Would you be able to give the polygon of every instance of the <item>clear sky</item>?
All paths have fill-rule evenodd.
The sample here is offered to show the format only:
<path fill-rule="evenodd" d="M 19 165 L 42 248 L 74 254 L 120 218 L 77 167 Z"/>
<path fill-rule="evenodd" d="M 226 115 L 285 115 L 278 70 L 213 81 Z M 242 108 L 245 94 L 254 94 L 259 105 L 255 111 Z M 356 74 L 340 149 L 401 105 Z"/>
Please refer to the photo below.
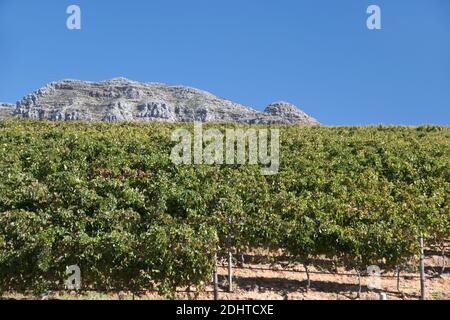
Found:
<path fill-rule="evenodd" d="M 348 125 L 377 124 L 450 124 L 450 0 L 444 0 L 133 0 L 0 0 L 0 101 L 15 102 L 23 96 L 49 82 L 67 78 L 96 81 L 121 76 L 140 81 L 187 85 L 203 89 L 225 98 L 260 109 L 274 101 L 285 100 L 293 103 L 325 124 Z M 66 8 L 72 4 L 80 5 L 82 13 L 82 29 L 71 31 L 66 28 Z M 380 5 L 382 12 L 382 30 L 369 31 L 366 26 L 367 8 L 371 4 Z"/>

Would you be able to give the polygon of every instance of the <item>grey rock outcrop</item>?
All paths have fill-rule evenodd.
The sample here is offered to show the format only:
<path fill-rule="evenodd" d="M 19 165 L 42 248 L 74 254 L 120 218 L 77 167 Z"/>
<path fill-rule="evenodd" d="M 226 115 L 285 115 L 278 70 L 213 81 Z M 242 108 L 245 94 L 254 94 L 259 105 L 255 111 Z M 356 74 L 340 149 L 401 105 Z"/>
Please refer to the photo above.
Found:
<path fill-rule="evenodd" d="M 1 103 L 0 101 L 0 119 L 7 118 L 5 117 L 10 117 L 13 113 L 15 109 L 15 105 L 7 103 Z"/>
<path fill-rule="evenodd" d="M 108 122 L 133 121 L 191 122 L 195 121 L 208 122 L 232 122 L 254 124 L 292 124 L 315 125 L 319 123 L 291 104 L 284 102 L 279 102 L 269 105 L 264 112 L 223 99 L 201 90 L 182 86 L 173 86 L 157 83 L 141 83 L 122 78 L 118 78 L 100 82 L 88 82 L 76 80 L 65 80 L 51 83 L 28 95 L 18 102 L 13 114 L 24 118 L 72 121 L 104 121 Z"/>

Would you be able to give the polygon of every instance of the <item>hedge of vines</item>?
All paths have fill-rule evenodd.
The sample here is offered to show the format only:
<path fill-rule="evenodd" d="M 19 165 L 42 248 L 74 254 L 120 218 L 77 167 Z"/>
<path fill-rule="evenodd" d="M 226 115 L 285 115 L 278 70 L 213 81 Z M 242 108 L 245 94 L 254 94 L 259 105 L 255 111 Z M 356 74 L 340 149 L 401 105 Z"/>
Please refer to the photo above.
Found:
<path fill-rule="evenodd" d="M 234 251 L 241 252 L 253 247 L 281 249 L 294 259 L 306 263 L 316 256 L 334 257 L 343 266 L 360 270 L 371 264 L 382 264 L 385 269 L 395 268 L 417 253 L 419 234 L 438 242 L 450 238 L 450 128 L 433 126 L 413 127 L 315 127 L 281 126 L 281 165 L 278 175 L 262 176 L 259 166 L 247 165 L 174 165 L 170 159 L 171 150 L 176 143 L 171 141 L 172 132 L 181 126 L 193 131 L 192 124 L 140 124 L 64 123 L 15 120 L 0 121 L 0 291 L 41 291 L 63 287 L 66 266 L 77 265 L 81 268 L 84 288 L 104 289 L 119 288 L 132 290 L 152 288 L 171 293 L 178 286 L 201 286 L 210 280 L 217 248 L 225 246 L 229 231 L 234 235 Z M 234 125 L 213 125 L 223 130 Z M 229 229 L 228 218 L 234 221 Z"/>

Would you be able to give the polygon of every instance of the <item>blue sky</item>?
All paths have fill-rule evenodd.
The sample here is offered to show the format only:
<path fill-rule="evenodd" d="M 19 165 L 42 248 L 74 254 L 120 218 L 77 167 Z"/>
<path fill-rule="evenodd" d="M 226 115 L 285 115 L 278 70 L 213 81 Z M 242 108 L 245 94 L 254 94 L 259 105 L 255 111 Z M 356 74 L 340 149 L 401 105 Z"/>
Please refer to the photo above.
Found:
<path fill-rule="evenodd" d="M 261 109 L 273 101 L 284 100 L 293 103 L 325 124 L 333 125 L 398 124 L 450 124 L 450 1 L 446 0 L 248 0 L 129 0 L 125 1 L 91 0 L 0 0 L 0 101 L 13 102 L 48 82 L 68 78 L 96 81 L 121 76 L 135 80 L 188 85 L 209 91 L 219 96 Z M 66 27 L 66 8 L 72 4 L 80 5 L 82 12 L 82 31 L 69 31 Z M 382 30 L 371 31 L 366 28 L 366 9 L 371 4 L 380 5 L 382 12 Z"/>

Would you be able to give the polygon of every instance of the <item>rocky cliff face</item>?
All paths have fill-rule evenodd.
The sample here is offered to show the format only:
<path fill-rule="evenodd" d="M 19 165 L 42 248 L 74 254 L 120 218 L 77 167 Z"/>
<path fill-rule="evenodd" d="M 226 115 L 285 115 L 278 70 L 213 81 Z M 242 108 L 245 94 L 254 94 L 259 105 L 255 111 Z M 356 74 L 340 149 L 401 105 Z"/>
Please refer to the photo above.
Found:
<path fill-rule="evenodd" d="M 289 103 L 279 102 L 269 105 L 263 113 L 253 109 L 215 96 L 207 92 L 185 86 L 172 86 L 156 83 L 141 83 L 122 78 L 112 80 L 95 83 L 75 80 L 67 80 L 51 83 L 25 97 L 17 103 L 13 114 L 24 118 L 72 121 L 78 120 L 115 122 L 122 121 L 142 121 L 189 122 L 197 121 L 206 122 L 232 122 L 252 124 L 292 124 L 315 125 L 319 123 Z"/>

